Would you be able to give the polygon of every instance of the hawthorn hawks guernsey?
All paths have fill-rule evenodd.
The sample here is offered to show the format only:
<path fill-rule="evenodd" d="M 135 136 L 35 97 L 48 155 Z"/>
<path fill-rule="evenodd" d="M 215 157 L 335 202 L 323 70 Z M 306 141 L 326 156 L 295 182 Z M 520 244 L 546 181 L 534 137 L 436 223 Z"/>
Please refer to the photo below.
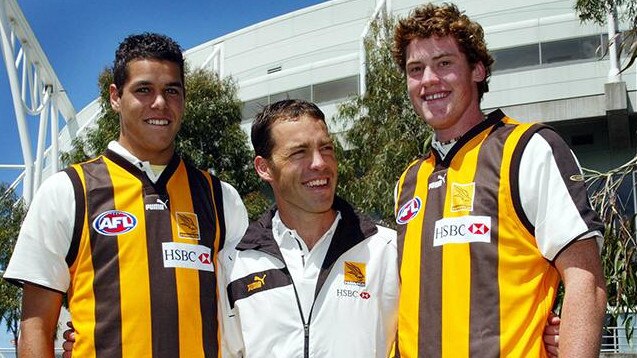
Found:
<path fill-rule="evenodd" d="M 97 159 L 65 169 L 74 185 L 76 204 L 75 230 L 67 259 L 71 276 L 71 286 L 68 292 L 69 305 L 76 332 L 76 342 L 72 355 L 80 357 L 218 357 L 219 328 L 217 320 L 215 258 L 223 244 L 225 231 L 220 183 L 217 178 L 187 165 L 175 155 L 156 183 L 152 183 L 143 172 L 110 150 Z"/>
<path fill-rule="evenodd" d="M 517 173 L 523 150 L 533 134 L 539 131 L 546 132 L 561 143 L 556 134 L 545 126 L 517 123 L 498 110 L 460 139 L 443 160 L 435 153 L 410 165 L 399 179 L 396 205 L 401 284 L 398 332 L 398 348 L 401 357 L 544 357 L 545 353 L 541 336 L 548 314 L 552 307 L 559 279 L 558 271 L 537 247 L 534 228 L 524 214 L 519 198 Z M 588 202 L 582 182 L 569 185 L 582 185 L 583 193 L 577 191 L 578 198 Z M 575 163 L 565 144 L 560 146 L 570 156 L 570 162 Z M 593 212 L 589 208 L 580 212 Z"/>

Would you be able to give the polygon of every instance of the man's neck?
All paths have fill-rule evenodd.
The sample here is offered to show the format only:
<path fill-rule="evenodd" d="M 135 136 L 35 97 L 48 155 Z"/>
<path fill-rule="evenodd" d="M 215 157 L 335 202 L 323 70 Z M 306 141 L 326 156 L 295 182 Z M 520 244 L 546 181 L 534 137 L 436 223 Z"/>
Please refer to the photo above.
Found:
<path fill-rule="evenodd" d="M 167 165 L 170 161 L 174 154 L 174 144 L 168 148 L 160 152 L 148 152 L 132 146 L 126 141 L 120 138 L 116 141 L 132 155 L 141 161 L 146 162 L 152 165 Z"/>
<path fill-rule="evenodd" d="M 477 107 L 472 110 L 469 110 L 463 114 L 462 118 L 459 119 L 455 125 L 449 128 L 441 129 L 435 129 L 436 140 L 443 143 L 448 142 L 455 142 L 461 137 L 478 124 L 483 121 L 485 117 L 479 107 Z"/>
<path fill-rule="evenodd" d="M 279 215 L 281 220 L 286 227 L 295 231 L 305 243 L 310 251 L 315 245 L 331 227 L 336 217 L 336 211 L 332 209 L 326 212 L 320 213 L 303 213 L 299 215 L 295 210 L 282 210 L 279 207 Z"/>

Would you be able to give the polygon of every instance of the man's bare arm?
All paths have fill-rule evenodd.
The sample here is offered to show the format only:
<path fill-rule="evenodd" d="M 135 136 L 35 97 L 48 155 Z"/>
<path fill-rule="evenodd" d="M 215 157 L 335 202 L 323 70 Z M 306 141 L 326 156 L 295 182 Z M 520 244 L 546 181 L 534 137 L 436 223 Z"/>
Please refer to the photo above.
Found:
<path fill-rule="evenodd" d="M 575 357 L 579 358 L 592 357 L 599 357 L 601 330 L 606 307 L 606 299 L 605 282 L 602 271 L 601 260 L 595 239 L 586 239 L 572 244 L 557 257 L 555 263 L 564 283 L 565 289 L 564 301 L 561 316 L 559 347 L 560 357 Z"/>
<path fill-rule="evenodd" d="M 18 350 L 20 358 L 41 358 L 54 357 L 54 341 L 57 323 L 62 303 L 62 294 L 57 292 L 26 283 L 24 286 L 22 302 L 22 318 L 20 326 L 20 334 L 18 342 Z"/>

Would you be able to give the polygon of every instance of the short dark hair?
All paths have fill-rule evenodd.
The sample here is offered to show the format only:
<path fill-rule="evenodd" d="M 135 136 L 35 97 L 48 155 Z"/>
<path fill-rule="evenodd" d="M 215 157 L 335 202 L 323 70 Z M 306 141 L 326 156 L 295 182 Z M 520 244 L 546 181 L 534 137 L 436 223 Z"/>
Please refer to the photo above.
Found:
<path fill-rule="evenodd" d="M 394 33 L 393 53 L 394 61 L 404 73 L 406 64 L 406 49 L 413 39 L 422 38 L 452 36 L 457 42 L 461 52 L 464 53 L 471 67 L 480 62 L 485 66 L 485 79 L 478 84 L 478 90 L 479 100 L 488 89 L 488 80 L 491 74 L 491 67 L 494 60 L 487 49 L 483 29 L 478 23 L 473 21 L 453 4 L 445 3 L 438 5 L 429 3 L 414 9 L 407 18 L 399 20 Z"/>
<path fill-rule="evenodd" d="M 271 135 L 271 129 L 273 124 L 278 120 L 293 120 L 305 115 L 321 121 L 325 122 L 325 114 L 313 103 L 296 99 L 289 99 L 273 103 L 264 107 L 261 112 L 257 114 L 251 128 L 251 139 L 256 155 L 268 159 L 271 157 L 272 151 L 274 144 Z"/>
<path fill-rule="evenodd" d="M 128 76 L 127 69 L 127 65 L 132 61 L 140 59 L 148 59 L 168 61 L 177 64 L 179 68 L 182 82 L 185 86 L 184 73 L 184 60 L 181 46 L 170 37 L 161 34 L 145 32 L 140 34 L 134 34 L 127 37 L 121 42 L 115 54 L 115 58 L 113 66 L 113 82 L 120 93 L 120 95 Z"/>

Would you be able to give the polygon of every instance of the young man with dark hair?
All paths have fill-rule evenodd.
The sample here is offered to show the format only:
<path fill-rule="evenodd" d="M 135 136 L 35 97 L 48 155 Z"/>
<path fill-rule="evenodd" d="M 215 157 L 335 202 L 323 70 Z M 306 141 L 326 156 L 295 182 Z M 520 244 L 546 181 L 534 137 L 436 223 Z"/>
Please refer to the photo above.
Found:
<path fill-rule="evenodd" d="M 239 240 L 247 226 L 247 212 L 236 190 L 208 173 L 185 164 L 175 152 L 175 138 L 180 127 L 184 110 L 184 61 L 179 45 L 164 35 L 146 33 L 127 37 L 119 46 L 114 65 L 115 81 L 109 88 L 111 106 L 120 116 L 120 138 L 110 143 L 107 151 L 96 159 L 70 167 L 45 181 L 31 204 L 4 278 L 24 285 L 21 330 L 18 346 L 21 357 L 53 357 L 53 340 L 64 293 L 68 295 L 69 308 L 76 332 L 73 355 L 77 357 L 217 357 L 219 353 L 215 259 L 225 240 Z"/>
<path fill-rule="evenodd" d="M 396 208 L 401 281 L 397 349 L 401 357 L 500 357 L 542 357 L 546 355 L 542 342 L 542 331 L 554 301 L 560 278 L 565 288 L 560 335 L 560 357 L 597 357 L 606 302 L 604 281 L 599 254 L 602 224 L 590 206 L 579 166 L 571 151 L 556 133 L 544 125 L 518 123 L 499 110 L 485 116 L 480 109 L 480 99 L 488 89 L 487 82 L 493 60 L 487 51 L 482 28 L 451 4 L 428 4 L 415 9 L 409 17 L 400 21 L 395 31 L 394 58 L 406 76 L 408 93 L 415 110 L 435 131 L 431 150 L 425 157 L 410 164 L 398 181 Z"/>

